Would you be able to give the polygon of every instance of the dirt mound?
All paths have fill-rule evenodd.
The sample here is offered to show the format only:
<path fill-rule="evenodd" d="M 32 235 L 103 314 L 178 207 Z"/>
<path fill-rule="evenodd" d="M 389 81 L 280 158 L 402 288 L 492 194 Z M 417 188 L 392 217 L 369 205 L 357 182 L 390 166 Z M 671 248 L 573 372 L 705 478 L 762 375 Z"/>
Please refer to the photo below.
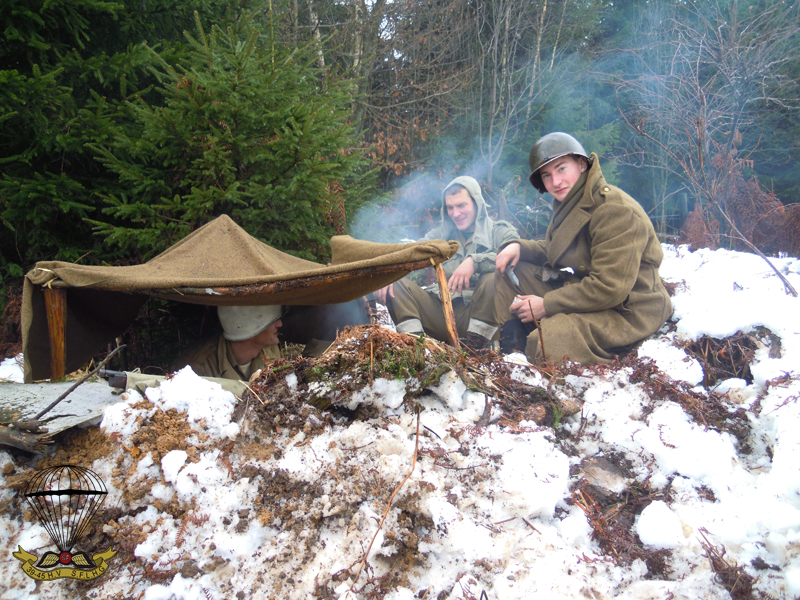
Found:
<path fill-rule="evenodd" d="M 307 404 L 323 409 L 340 407 L 357 392 L 371 386 L 376 379 L 405 380 L 404 403 L 410 410 L 415 400 L 429 393 L 429 388 L 437 384 L 445 373 L 452 371 L 461 380 L 466 388 L 496 398 L 493 405 L 502 410 L 505 424 L 513 425 L 525 420 L 551 426 L 562 416 L 573 414 L 580 409 L 576 404 L 556 397 L 539 386 L 529 385 L 512 377 L 514 367 L 489 350 L 477 353 L 456 349 L 432 339 L 401 334 L 375 325 L 347 327 L 329 350 L 317 359 L 301 358 L 277 361 L 250 382 L 251 392 L 243 398 L 257 415 L 262 426 L 308 431 L 319 430 L 329 421 L 325 413 L 311 411 Z M 380 413 L 372 406 L 361 404 L 348 417 L 353 418 L 372 418 Z M 551 375 L 555 376 L 559 370 L 551 366 Z"/>

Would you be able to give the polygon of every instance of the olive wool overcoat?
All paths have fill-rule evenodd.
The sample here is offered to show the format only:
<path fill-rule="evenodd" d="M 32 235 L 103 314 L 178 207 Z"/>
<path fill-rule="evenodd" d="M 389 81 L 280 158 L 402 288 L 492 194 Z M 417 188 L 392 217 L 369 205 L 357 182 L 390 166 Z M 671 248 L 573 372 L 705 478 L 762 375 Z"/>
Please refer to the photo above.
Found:
<path fill-rule="evenodd" d="M 670 298 L 661 281 L 658 270 L 663 258 L 662 248 L 647 214 L 633 198 L 604 180 L 596 154 L 591 154 L 589 170 L 582 175 L 573 189 L 581 196 L 570 195 L 564 202 L 572 205 L 556 226 L 554 217 L 543 240 L 517 240 L 521 247 L 520 260 L 516 270 L 521 286 L 513 285 L 507 277 L 496 276 L 496 306 L 501 322 L 512 316 L 508 309 L 516 294 L 543 296 L 546 315 L 540 322 L 547 360 L 556 361 L 566 357 L 578 363 L 609 362 L 617 354 L 657 331 L 672 314 Z M 543 360 L 538 331 L 534 330 L 528 337 L 526 353 L 534 362 Z"/>
<path fill-rule="evenodd" d="M 246 370 L 239 365 L 233 355 L 230 342 L 221 335 L 219 337 L 210 339 L 191 347 L 182 353 L 175 361 L 170 371 L 174 372 L 188 365 L 198 376 L 225 379 L 237 381 L 249 381 L 250 377 L 259 369 L 263 369 L 271 362 L 282 357 L 278 345 L 267 346 L 248 364 Z"/>

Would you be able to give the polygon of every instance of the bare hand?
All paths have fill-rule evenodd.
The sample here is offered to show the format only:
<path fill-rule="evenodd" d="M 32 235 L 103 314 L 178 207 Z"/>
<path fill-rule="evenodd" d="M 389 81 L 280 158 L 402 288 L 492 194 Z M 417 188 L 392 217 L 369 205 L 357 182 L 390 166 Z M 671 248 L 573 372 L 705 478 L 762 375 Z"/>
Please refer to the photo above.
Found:
<path fill-rule="evenodd" d="M 543 298 L 535 295 L 527 295 L 525 296 L 517 296 L 509 308 L 510 311 L 524 323 L 533 322 L 535 315 L 537 322 L 546 316 L 546 312 Z"/>
<path fill-rule="evenodd" d="M 511 243 L 496 255 L 496 268 L 504 273 L 509 265 L 514 266 L 519 262 L 521 248 L 519 243 Z"/>
<path fill-rule="evenodd" d="M 387 298 L 394 298 L 393 288 L 393 284 L 389 284 L 389 285 L 373 292 L 374 298 L 383 305 L 387 305 Z"/>
<path fill-rule="evenodd" d="M 467 257 L 453 273 L 448 282 L 448 287 L 451 293 L 460 292 L 464 289 L 468 290 L 470 289 L 469 284 L 470 279 L 474 273 L 474 262 L 472 257 Z"/>

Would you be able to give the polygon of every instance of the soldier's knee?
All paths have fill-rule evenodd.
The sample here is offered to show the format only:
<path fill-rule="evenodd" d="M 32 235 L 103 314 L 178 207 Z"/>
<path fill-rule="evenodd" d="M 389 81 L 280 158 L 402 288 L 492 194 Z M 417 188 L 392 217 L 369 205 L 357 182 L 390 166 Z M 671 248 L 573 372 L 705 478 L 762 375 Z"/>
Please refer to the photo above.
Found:
<path fill-rule="evenodd" d="M 403 278 L 393 284 L 393 289 L 395 297 L 401 296 L 404 297 L 413 297 L 417 289 L 421 290 L 418 285 L 411 281 L 407 278 Z"/>

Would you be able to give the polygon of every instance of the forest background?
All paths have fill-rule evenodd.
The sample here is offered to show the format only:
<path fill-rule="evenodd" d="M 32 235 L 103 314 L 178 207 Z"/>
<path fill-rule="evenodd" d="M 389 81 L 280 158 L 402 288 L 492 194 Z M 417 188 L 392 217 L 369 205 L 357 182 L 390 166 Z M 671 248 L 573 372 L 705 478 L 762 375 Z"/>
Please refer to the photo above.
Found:
<path fill-rule="evenodd" d="M 251 234 L 282 251 L 324 262 L 330 235 L 340 233 L 386 242 L 419 237 L 439 219 L 440 190 L 456 175 L 472 175 L 481 182 L 494 216 L 512 221 L 526 238 L 542 236 L 550 217 L 550 202 L 528 184 L 528 154 L 537 137 L 552 131 L 568 131 L 599 156 L 607 179 L 638 199 L 664 239 L 680 233 L 693 245 L 758 248 L 769 254 L 800 252 L 800 172 L 795 167 L 800 145 L 800 8 L 798 3 L 770 0 L 531 0 L 292 0 L 282 1 L 169 0 L 3 0 L 0 17 L 0 304 L 15 305 L 24 273 L 42 259 L 93 264 L 134 264 L 148 259 L 221 213 L 227 213 Z M 162 325 L 151 302 L 145 322 Z"/>

